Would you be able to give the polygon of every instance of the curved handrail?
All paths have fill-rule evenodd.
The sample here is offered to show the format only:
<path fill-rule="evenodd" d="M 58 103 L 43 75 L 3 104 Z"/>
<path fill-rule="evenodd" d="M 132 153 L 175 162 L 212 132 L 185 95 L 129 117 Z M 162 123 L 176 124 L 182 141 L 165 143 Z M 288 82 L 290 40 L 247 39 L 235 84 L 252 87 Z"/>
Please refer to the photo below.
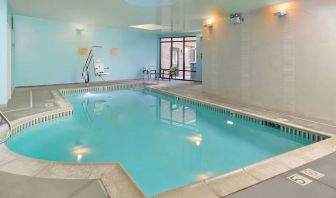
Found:
<path fill-rule="evenodd" d="M 10 122 L 4 114 L 0 111 L 0 115 L 5 121 L 9 127 L 9 129 L 5 137 L 6 138 L 4 138 L 0 140 L 0 144 L 2 144 L 6 142 L 10 137 L 12 133 L 12 126 Z"/>

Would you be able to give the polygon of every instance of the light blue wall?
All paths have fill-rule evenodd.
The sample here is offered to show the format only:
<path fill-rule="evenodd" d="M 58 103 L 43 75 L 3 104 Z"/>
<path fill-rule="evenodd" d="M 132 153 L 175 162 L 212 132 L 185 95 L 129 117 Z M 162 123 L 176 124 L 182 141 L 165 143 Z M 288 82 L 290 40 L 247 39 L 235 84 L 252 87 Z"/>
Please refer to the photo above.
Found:
<path fill-rule="evenodd" d="M 13 70 L 14 86 L 23 86 L 53 84 L 83 82 L 81 75 L 82 68 L 86 58 L 78 55 L 78 48 L 88 48 L 93 45 L 101 45 L 105 48 L 97 50 L 96 57 L 102 60 L 109 67 L 111 75 L 105 76 L 105 80 L 115 80 L 140 78 L 144 66 L 151 65 L 157 65 L 157 60 L 158 44 L 157 46 L 158 35 L 154 34 L 104 27 L 85 27 L 85 31 L 79 32 L 76 29 L 75 24 L 23 16 L 14 16 L 14 24 L 15 47 L 14 58 L 15 62 Z M 110 48 L 118 48 L 119 54 L 116 58 L 109 55 Z M 100 81 L 100 79 L 95 77 L 91 71 L 91 81 Z"/>
<path fill-rule="evenodd" d="M 160 38 L 167 37 L 175 37 L 192 36 L 196 36 L 198 37 L 197 44 L 197 57 L 196 72 L 197 70 L 196 76 L 196 80 L 198 81 L 202 81 L 202 68 L 203 70 L 202 63 L 202 47 L 203 49 L 202 33 L 200 32 L 194 32 L 190 33 L 178 33 L 166 34 L 162 34 L 159 36 Z M 160 46 L 160 42 L 159 40 L 159 44 Z"/>
<path fill-rule="evenodd" d="M 7 0 L 0 0 L 0 105 L 5 105 L 7 102 L 7 97 L 8 99 L 7 92 L 7 64 L 7 17 L 8 11 L 7 4 Z"/>

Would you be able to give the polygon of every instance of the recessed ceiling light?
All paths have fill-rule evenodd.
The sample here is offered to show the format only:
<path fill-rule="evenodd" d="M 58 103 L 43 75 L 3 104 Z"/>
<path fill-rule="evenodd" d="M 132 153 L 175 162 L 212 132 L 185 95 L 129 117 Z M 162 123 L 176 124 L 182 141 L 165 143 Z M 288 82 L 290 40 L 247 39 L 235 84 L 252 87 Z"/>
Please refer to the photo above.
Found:
<path fill-rule="evenodd" d="M 150 30 L 152 31 L 157 30 L 166 30 L 171 28 L 167 26 L 163 26 L 155 24 L 141 24 L 143 25 L 138 25 L 128 26 L 130 27 L 139 29 Z"/>
<path fill-rule="evenodd" d="M 128 3 L 132 5 L 148 7 L 155 6 L 159 6 L 172 5 L 176 3 L 176 0 L 124 0 Z"/>

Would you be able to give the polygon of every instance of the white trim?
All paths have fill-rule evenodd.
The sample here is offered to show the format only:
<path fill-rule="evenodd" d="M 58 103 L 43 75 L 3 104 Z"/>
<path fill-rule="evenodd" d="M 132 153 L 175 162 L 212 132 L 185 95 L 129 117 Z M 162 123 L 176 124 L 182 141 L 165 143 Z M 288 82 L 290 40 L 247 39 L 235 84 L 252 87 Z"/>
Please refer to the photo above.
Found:
<path fill-rule="evenodd" d="M 12 54 L 11 52 L 12 48 L 12 31 L 11 26 L 9 23 L 7 26 L 7 103 L 10 98 L 11 100 L 12 92 L 12 62 L 11 58 Z"/>

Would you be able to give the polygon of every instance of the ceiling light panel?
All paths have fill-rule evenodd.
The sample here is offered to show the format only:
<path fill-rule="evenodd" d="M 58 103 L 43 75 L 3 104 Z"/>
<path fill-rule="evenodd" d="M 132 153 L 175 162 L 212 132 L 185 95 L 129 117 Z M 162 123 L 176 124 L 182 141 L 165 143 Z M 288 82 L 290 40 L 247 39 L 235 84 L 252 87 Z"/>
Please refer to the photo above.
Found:
<path fill-rule="evenodd" d="M 176 0 L 124 0 L 129 4 L 139 6 L 150 7 L 155 6 L 159 6 L 174 5 L 176 2 Z"/>
<path fill-rule="evenodd" d="M 134 25 L 129 27 L 134 28 L 148 30 L 152 31 L 159 30 L 167 30 L 171 28 L 167 26 L 163 26 L 155 24 L 144 24 L 140 25 Z"/>

